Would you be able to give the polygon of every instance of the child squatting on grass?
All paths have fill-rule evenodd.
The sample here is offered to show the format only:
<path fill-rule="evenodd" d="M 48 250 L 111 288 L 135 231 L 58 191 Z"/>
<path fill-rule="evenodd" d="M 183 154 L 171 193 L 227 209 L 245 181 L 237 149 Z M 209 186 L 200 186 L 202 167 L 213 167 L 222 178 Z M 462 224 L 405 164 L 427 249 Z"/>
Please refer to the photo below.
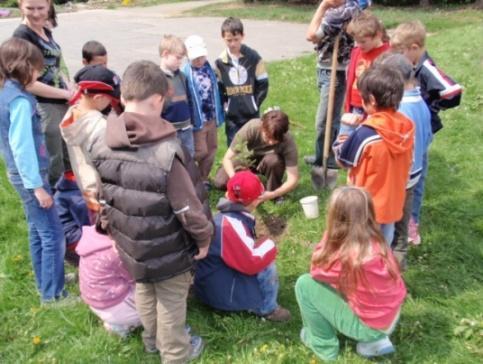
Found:
<path fill-rule="evenodd" d="M 322 360 L 336 360 L 339 350 L 338 332 L 357 341 L 357 353 L 365 357 L 371 357 L 393 353 L 395 350 L 388 336 L 395 330 L 406 293 L 406 288 L 399 271 L 398 265 L 375 220 L 374 206 L 370 194 L 361 187 L 345 186 L 335 189 L 329 200 L 327 219 L 327 229 L 312 255 L 310 273 L 299 277 L 294 287 L 303 322 L 303 327 L 300 334 L 302 342 L 312 350 Z"/>
<path fill-rule="evenodd" d="M 65 252 L 64 233 L 54 204 L 48 179 L 49 159 L 41 127 L 41 123 L 37 108 L 37 100 L 24 89 L 36 81 L 43 67 L 44 61 L 41 51 L 31 43 L 19 38 L 12 38 L 0 45 L 0 147 L 6 166 L 9 181 L 16 190 L 22 201 L 29 232 L 30 249 L 37 287 L 42 303 L 51 303 L 62 299 L 67 296 L 64 286 L 64 256 Z"/>
<path fill-rule="evenodd" d="M 214 217 L 215 227 L 215 233 L 207 257 L 199 261 L 196 269 L 194 286 L 196 294 L 204 303 L 216 309 L 227 311 L 248 311 L 272 321 L 288 321 L 291 316 L 289 311 L 278 304 L 277 299 L 279 287 L 278 273 L 275 264 L 277 249 L 273 240 L 267 237 L 261 237 L 257 239 L 255 228 L 256 220 L 252 213 L 262 201 L 260 198 L 264 191 L 264 187 L 257 175 L 250 171 L 246 170 L 235 173 L 227 184 L 226 198 L 221 198 L 218 203 L 217 208 L 220 212 Z"/>

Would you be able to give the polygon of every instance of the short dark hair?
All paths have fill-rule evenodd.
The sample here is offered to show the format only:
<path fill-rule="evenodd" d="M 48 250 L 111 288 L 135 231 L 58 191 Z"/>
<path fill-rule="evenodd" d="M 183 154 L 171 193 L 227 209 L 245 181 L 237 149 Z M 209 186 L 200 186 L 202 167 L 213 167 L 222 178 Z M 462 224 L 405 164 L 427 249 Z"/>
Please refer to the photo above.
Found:
<path fill-rule="evenodd" d="M 373 64 L 376 65 L 384 65 L 388 66 L 393 67 L 400 72 L 403 78 L 404 82 L 408 82 L 413 80 L 415 78 L 413 66 L 407 57 L 400 53 L 392 52 L 385 52 L 376 59 Z"/>
<path fill-rule="evenodd" d="M 153 95 L 158 95 L 165 96 L 168 89 L 168 82 L 166 77 L 158 65 L 151 61 L 143 61 L 135 61 L 129 65 L 123 75 L 121 83 L 121 95 L 125 101 L 141 101 L 146 99 Z"/>
<path fill-rule="evenodd" d="M 401 73 L 393 67 L 386 65 L 379 65 L 375 64 L 368 68 L 361 76 L 358 80 L 357 86 L 362 98 L 365 103 L 369 103 L 371 94 L 374 98 L 378 109 L 379 108 L 386 108 L 397 109 L 403 96 L 404 88 L 404 82 Z"/>
<path fill-rule="evenodd" d="M 288 132 L 289 126 L 289 120 L 287 114 L 279 110 L 273 110 L 265 113 L 261 118 L 262 122 L 262 130 L 269 138 L 274 140 L 280 143 L 284 140 L 284 135 Z"/>
<path fill-rule="evenodd" d="M 34 69 L 41 72 L 44 66 L 44 59 L 42 54 L 38 47 L 23 39 L 13 37 L 4 42 L 0 46 L 0 86 L 2 86 L 7 79 L 12 79 L 16 80 L 24 87 L 31 83 L 33 81 L 32 77 Z"/>
<path fill-rule="evenodd" d="M 221 34 L 223 38 L 225 34 L 225 33 L 229 32 L 233 35 L 244 35 L 244 30 L 243 25 L 240 19 L 239 18 L 231 17 L 227 17 L 222 24 L 221 29 Z"/>
<path fill-rule="evenodd" d="M 91 62 L 94 58 L 94 57 L 101 56 L 105 56 L 107 55 L 107 51 L 103 44 L 97 41 L 93 40 L 92 40 L 85 43 L 82 48 L 82 57 L 87 63 Z"/>

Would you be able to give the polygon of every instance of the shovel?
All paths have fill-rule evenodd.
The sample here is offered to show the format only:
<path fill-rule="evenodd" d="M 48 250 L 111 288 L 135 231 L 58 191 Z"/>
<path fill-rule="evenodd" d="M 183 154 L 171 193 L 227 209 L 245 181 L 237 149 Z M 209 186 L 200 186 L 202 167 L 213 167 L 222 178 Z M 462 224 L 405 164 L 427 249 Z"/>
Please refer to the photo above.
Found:
<path fill-rule="evenodd" d="M 312 182 L 315 189 L 320 189 L 323 187 L 334 188 L 335 186 L 337 175 L 328 177 L 328 160 L 330 152 L 332 131 L 331 133 L 334 111 L 336 79 L 338 53 L 340 40 L 340 34 L 338 34 L 335 40 L 333 50 L 331 65 L 331 71 L 329 88 L 327 113 L 326 120 L 324 140 L 323 158 L 322 171 L 320 171 L 320 167 L 316 167 L 312 169 Z"/>

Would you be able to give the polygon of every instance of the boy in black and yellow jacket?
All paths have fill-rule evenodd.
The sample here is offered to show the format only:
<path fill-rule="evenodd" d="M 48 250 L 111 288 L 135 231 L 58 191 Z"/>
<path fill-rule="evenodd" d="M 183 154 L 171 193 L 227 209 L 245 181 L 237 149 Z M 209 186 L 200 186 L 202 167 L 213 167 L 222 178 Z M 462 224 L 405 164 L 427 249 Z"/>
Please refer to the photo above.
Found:
<path fill-rule="evenodd" d="M 226 119 L 225 127 L 228 147 L 230 145 L 233 138 L 237 131 L 248 121 L 254 118 L 258 118 L 260 106 L 268 94 L 268 77 L 264 62 L 257 52 L 242 43 L 244 36 L 243 25 L 239 18 L 228 17 L 223 23 L 221 29 L 221 34 L 227 47 L 222 53 L 215 63 L 217 76 L 225 107 Z"/>

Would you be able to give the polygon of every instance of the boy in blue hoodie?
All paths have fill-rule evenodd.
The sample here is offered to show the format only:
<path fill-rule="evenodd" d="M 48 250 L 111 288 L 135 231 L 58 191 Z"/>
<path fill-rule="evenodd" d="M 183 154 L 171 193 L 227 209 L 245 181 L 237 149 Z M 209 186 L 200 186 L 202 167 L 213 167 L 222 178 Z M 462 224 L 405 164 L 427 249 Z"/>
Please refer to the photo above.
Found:
<path fill-rule="evenodd" d="M 431 117 L 429 109 L 421 95 L 420 88 L 416 86 L 417 82 L 414 77 L 413 67 L 406 57 L 400 54 L 394 53 L 386 53 L 379 58 L 375 63 L 391 66 L 398 70 L 402 76 L 404 81 L 404 93 L 398 111 L 412 120 L 414 124 L 414 140 L 413 161 L 408 182 L 406 186 L 406 196 L 403 211 L 403 217 L 395 225 L 395 234 L 392 244 L 392 248 L 395 256 L 398 260 L 402 270 L 407 269 L 408 231 L 408 224 L 410 219 L 413 202 L 414 190 L 421 177 L 423 170 L 423 161 L 432 140 L 431 121 Z"/>

